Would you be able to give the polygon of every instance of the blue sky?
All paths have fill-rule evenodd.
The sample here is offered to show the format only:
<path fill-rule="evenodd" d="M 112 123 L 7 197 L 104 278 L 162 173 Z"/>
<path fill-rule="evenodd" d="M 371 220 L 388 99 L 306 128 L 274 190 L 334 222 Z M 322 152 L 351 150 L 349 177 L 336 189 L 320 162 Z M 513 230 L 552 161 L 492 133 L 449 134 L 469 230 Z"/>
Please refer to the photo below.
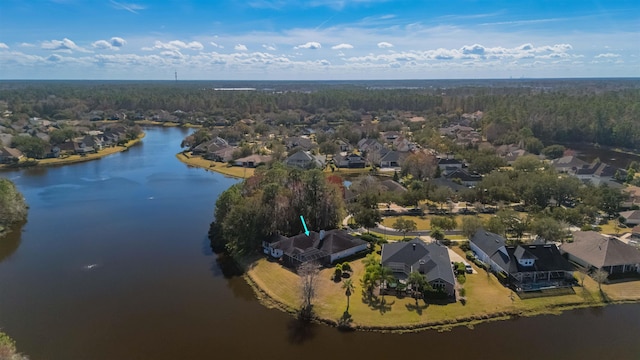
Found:
<path fill-rule="evenodd" d="M 180 79 L 225 80 L 401 79 L 595 77 L 640 77 L 640 1 L 593 0 L 571 1 L 489 1 L 456 0 L 442 1 L 420 0 L 260 0 L 237 1 L 151 0 L 117 1 L 113 0 L 0 0 L 0 79 L 139 79 L 172 80 L 176 70 Z"/>

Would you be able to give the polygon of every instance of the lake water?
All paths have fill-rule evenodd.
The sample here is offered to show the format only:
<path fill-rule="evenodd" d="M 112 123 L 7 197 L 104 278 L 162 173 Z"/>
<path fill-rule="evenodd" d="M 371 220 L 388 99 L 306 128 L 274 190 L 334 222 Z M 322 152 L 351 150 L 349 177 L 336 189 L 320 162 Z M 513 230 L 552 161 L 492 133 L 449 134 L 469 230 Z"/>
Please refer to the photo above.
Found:
<path fill-rule="evenodd" d="M 55 168 L 22 170 L 0 174 L 14 180 L 26 197 L 30 207 L 28 223 L 0 241 L 0 326 L 16 340 L 20 349 L 34 360 L 56 359 L 297 359 L 358 358 L 373 359 L 430 357 L 488 359 L 640 359 L 640 305 L 634 304 L 571 311 L 559 316 L 552 315 L 481 324 L 474 329 L 460 328 L 441 333 L 430 331 L 404 335 L 361 332 L 344 333 L 323 325 L 302 326 L 286 314 L 265 308 L 256 300 L 250 287 L 211 252 L 206 236 L 216 197 L 237 180 L 186 166 L 174 158 L 186 130 L 154 128 L 148 130 L 144 142 L 126 152 L 91 162 Z"/>

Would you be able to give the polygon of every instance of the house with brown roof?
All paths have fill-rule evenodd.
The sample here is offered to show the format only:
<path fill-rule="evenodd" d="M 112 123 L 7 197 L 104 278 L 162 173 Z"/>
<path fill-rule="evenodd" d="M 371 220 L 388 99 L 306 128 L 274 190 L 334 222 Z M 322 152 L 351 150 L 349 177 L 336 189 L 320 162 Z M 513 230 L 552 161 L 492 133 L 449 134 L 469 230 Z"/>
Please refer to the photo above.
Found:
<path fill-rule="evenodd" d="M 262 155 L 254 154 L 249 156 L 241 158 L 235 160 L 234 165 L 243 167 L 254 168 L 261 164 L 264 164 L 271 161 L 272 157 L 269 155 Z"/>
<path fill-rule="evenodd" d="M 570 260 L 588 269 L 597 269 L 605 271 L 611 274 L 617 273 L 640 272 L 640 250 L 623 242 L 615 237 L 608 237 L 593 231 L 577 231 L 573 233 L 574 241 L 570 243 L 565 243 L 561 245 L 560 250 Z"/>
<path fill-rule="evenodd" d="M 624 218 L 624 221 L 625 225 L 629 226 L 633 226 L 640 225 L 640 210 L 632 210 L 630 211 L 625 211 L 620 213 L 620 217 Z"/>
<path fill-rule="evenodd" d="M 23 156 L 22 152 L 19 150 L 15 148 L 6 147 L 2 146 L 1 148 L 0 146 L 0 163 L 5 164 L 18 162 Z"/>

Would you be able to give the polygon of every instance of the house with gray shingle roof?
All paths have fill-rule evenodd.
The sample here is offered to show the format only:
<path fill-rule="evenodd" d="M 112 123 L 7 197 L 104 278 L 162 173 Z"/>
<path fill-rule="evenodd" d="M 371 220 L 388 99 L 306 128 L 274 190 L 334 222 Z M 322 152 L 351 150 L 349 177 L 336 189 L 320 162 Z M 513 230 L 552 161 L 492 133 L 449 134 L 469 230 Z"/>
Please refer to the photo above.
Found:
<path fill-rule="evenodd" d="M 435 289 L 442 289 L 450 296 L 454 296 L 455 290 L 455 279 L 449 254 L 446 247 L 435 243 L 426 244 L 420 238 L 416 238 L 408 242 L 395 242 L 382 245 L 381 260 L 382 265 L 391 268 L 395 277 L 401 281 L 406 280 L 411 272 L 418 272 L 424 275 L 430 285 Z"/>
<path fill-rule="evenodd" d="M 630 211 L 625 211 L 620 213 L 620 216 L 625 219 L 625 225 L 630 226 L 640 225 L 640 210 L 632 210 Z"/>
<path fill-rule="evenodd" d="M 264 254 L 268 254 L 275 258 L 282 259 L 285 265 L 295 268 L 304 263 L 311 261 L 316 261 L 321 264 L 325 265 L 329 265 L 347 257 L 366 251 L 368 248 L 368 243 L 361 239 L 352 236 L 343 230 L 336 229 L 327 231 L 321 230 L 320 232 L 310 231 L 309 235 L 301 234 L 289 237 L 285 237 L 280 235 L 273 235 L 262 242 Z"/>
<path fill-rule="evenodd" d="M 640 272 L 640 250 L 623 242 L 615 237 L 608 237 L 593 231 L 577 231 L 573 233 L 574 241 L 570 243 L 565 243 L 561 245 L 560 250 L 567 255 L 568 259 L 580 265 L 589 269 L 599 269 L 610 273 Z"/>
<path fill-rule="evenodd" d="M 324 165 L 325 158 L 320 156 L 313 156 L 310 152 L 304 151 L 299 151 L 289 156 L 284 162 L 289 166 L 297 167 L 302 169 L 317 168 L 322 168 Z"/>
<path fill-rule="evenodd" d="M 507 246 L 504 238 L 500 235 L 479 229 L 470 240 L 470 248 L 475 253 L 479 260 L 487 264 L 490 269 L 496 272 L 500 272 L 507 276 L 508 282 L 518 291 L 534 291 L 542 289 L 565 287 L 570 287 L 573 281 L 573 270 L 570 264 L 561 254 L 557 247 L 553 244 Z"/>

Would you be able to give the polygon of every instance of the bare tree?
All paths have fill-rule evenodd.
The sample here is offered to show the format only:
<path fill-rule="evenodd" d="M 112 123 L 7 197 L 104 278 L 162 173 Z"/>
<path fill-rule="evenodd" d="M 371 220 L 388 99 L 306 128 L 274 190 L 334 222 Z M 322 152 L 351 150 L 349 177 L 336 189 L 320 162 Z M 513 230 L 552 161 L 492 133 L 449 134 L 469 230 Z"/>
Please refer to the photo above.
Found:
<path fill-rule="evenodd" d="M 319 263 L 311 261 L 304 263 L 298 267 L 298 272 L 301 282 L 302 305 L 300 314 L 301 318 L 307 320 L 311 319 L 313 302 L 316 295 L 317 285 L 317 279 L 319 272 Z"/>
<path fill-rule="evenodd" d="M 593 279 L 598 283 L 599 289 L 601 292 L 602 290 L 601 285 L 607 280 L 609 275 L 606 271 L 599 269 L 600 270 L 596 270 L 592 275 Z"/>

